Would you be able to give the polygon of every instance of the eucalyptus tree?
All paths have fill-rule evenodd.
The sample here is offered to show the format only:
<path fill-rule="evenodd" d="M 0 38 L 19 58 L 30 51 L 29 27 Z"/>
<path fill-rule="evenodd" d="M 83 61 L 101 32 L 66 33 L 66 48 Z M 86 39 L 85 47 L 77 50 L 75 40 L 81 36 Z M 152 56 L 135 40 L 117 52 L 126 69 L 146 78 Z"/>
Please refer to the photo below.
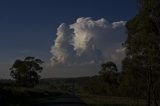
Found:
<path fill-rule="evenodd" d="M 37 59 L 33 57 L 27 57 L 23 60 L 19 60 L 19 59 L 15 61 L 13 65 L 10 69 L 11 71 L 10 76 L 11 74 L 11 77 L 15 79 L 17 84 L 21 86 L 30 87 L 32 87 L 39 82 L 40 76 L 39 74 L 43 69 L 42 65 L 43 61 L 39 59 Z"/>
<path fill-rule="evenodd" d="M 155 106 L 158 106 L 156 99 L 157 95 L 156 90 L 157 84 L 160 79 L 159 80 L 160 70 L 160 43 L 160 1 L 158 0 L 139 0 L 139 11 L 137 15 L 134 18 L 127 22 L 126 26 L 127 28 L 128 37 L 124 45 L 126 49 L 126 57 L 123 62 L 123 69 L 124 71 L 128 71 L 128 73 L 132 73 L 133 74 L 129 74 L 135 78 L 135 80 L 144 82 L 147 89 L 146 89 L 148 97 L 147 102 L 148 106 L 152 105 L 151 104 L 151 99 L 153 94 L 154 102 Z"/>

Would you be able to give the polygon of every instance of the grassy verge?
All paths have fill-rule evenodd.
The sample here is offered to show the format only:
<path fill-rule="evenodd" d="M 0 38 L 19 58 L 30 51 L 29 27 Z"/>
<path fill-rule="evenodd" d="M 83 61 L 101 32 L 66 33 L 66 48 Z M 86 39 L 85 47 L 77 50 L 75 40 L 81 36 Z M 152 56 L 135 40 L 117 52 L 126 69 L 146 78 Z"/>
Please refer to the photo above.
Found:
<path fill-rule="evenodd" d="M 87 95 L 80 95 L 81 99 L 90 106 L 146 106 L 145 101 L 146 100 L 129 99 L 131 98 L 123 97 L 109 97 L 103 96 Z"/>

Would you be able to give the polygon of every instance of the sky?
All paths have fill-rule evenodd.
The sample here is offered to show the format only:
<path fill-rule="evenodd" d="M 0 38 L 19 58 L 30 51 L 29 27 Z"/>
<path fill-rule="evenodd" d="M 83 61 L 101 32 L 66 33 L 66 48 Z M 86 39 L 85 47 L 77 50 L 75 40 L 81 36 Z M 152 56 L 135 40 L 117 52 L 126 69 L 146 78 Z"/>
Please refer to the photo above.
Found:
<path fill-rule="evenodd" d="M 77 77 L 82 76 L 95 75 L 100 69 L 100 63 L 104 61 L 113 60 L 119 65 L 123 54 L 124 48 L 121 48 L 121 43 L 126 40 L 126 36 L 125 23 L 129 20 L 136 15 L 137 11 L 136 4 L 136 0 L 1 0 L 0 3 L 0 78 L 10 78 L 10 73 L 9 69 L 12 65 L 16 59 L 22 59 L 27 56 L 33 56 L 41 59 L 45 61 L 44 69 L 41 77 Z"/>

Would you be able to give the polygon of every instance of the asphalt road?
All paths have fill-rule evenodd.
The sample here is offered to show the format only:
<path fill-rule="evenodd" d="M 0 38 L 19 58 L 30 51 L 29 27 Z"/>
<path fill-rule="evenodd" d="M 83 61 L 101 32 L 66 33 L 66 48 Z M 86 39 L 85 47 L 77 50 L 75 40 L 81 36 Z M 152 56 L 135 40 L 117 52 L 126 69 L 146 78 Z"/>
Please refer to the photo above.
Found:
<path fill-rule="evenodd" d="M 47 100 L 42 102 L 37 106 L 87 106 L 87 104 L 82 101 L 79 97 L 70 95 L 65 95 L 67 96 L 60 97 L 54 100 Z"/>

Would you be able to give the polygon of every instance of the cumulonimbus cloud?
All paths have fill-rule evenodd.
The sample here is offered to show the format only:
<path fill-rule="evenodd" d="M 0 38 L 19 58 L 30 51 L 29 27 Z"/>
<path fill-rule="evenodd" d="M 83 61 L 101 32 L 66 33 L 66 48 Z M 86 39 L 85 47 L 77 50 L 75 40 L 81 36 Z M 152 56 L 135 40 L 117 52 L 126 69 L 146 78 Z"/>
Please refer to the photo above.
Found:
<path fill-rule="evenodd" d="M 67 65 L 82 64 L 90 64 L 102 62 L 107 59 L 114 60 L 120 56 L 119 52 L 118 51 L 120 48 L 122 43 L 126 37 L 125 30 L 125 25 L 126 21 L 121 21 L 110 23 L 105 19 L 104 18 L 96 20 L 91 19 L 93 18 L 87 17 L 88 18 L 81 17 L 76 20 L 76 22 L 70 25 L 65 25 L 67 24 L 63 23 L 57 28 L 57 36 L 51 48 L 51 55 L 52 53 L 51 63 L 52 65 L 61 64 Z M 121 51 L 120 53 L 123 54 Z"/>

